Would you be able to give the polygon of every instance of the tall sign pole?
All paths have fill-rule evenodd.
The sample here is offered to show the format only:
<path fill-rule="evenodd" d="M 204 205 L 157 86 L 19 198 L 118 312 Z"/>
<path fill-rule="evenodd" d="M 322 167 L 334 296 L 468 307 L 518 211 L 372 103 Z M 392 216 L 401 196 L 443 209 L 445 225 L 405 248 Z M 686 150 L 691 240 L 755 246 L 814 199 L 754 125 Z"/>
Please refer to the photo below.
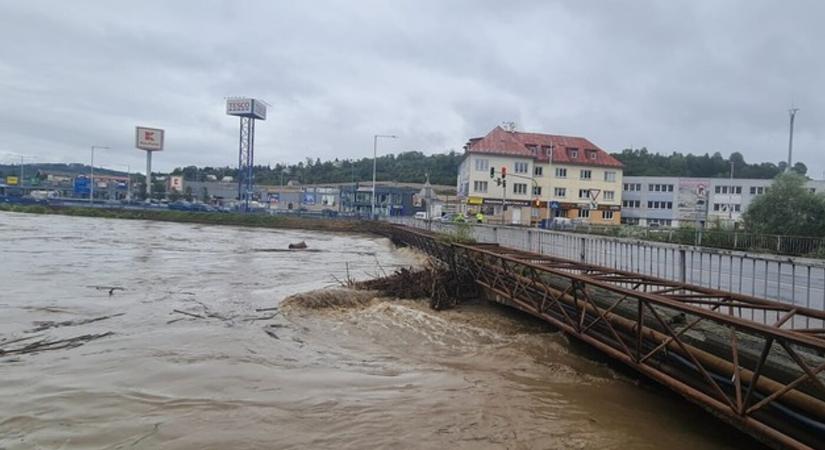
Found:
<path fill-rule="evenodd" d="M 146 151 L 146 198 L 147 202 L 151 200 L 151 171 L 152 153 L 155 151 L 162 151 L 164 147 L 164 130 L 160 129 L 136 126 L 136 148 Z"/>
<path fill-rule="evenodd" d="M 259 100 L 251 98 L 234 98 L 227 98 L 226 107 L 226 115 L 239 116 L 240 128 L 239 134 L 238 173 L 238 200 L 242 211 L 248 211 L 254 190 L 254 146 L 255 120 L 266 120 L 267 105 Z"/>

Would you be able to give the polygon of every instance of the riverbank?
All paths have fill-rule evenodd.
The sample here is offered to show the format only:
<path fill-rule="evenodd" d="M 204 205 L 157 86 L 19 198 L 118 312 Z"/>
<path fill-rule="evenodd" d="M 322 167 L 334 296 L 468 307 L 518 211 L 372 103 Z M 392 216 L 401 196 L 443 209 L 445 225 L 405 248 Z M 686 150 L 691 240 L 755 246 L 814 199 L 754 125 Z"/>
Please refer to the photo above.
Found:
<path fill-rule="evenodd" d="M 295 229 L 344 232 L 369 232 L 369 228 L 366 222 L 356 219 L 320 219 L 299 217 L 277 216 L 258 214 L 242 214 L 176 211 L 165 210 L 120 209 L 77 207 L 62 207 L 39 205 L 18 205 L 0 204 L 0 211 L 36 214 L 53 214 L 60 215 L 133 220 L 149 220 L 153 221 L 253 227 L 264 228 Z"/>

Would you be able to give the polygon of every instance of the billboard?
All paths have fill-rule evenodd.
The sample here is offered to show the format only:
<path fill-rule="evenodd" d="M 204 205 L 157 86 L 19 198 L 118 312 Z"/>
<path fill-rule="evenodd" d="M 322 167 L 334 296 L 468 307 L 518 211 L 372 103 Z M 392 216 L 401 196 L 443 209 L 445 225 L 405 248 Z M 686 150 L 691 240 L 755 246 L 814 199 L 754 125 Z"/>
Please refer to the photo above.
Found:
<path fill-rule="evenodd" d="M 701 221 L 705 219 L 707 204 L 707 194 L 710 180 L 702 179 L 685 179 L 683 178 L 679 180 L 678 193 L 678 198 L 676 208 L 678 212 L 679 220 Z"/>
<path fill-rule="evenodd" d="M 148 151 L 162 151 L 164 144 L 164 130 L 137 126 L 136 129 L 136 148 Z"/>
<path fill-rule="evenodd" d="M 230 115 L 254 118 L 261 120 L 265 120 L 267 111 L 266 104 L 258 100 L 250 98 L 228 98 L 226 102 L 226 114 Z"/>
<path fill-rule="evenodd" d="M 17 185 L 19 181 L 18 177 L 14 176 L 7 176 L 6 179 L 6 184 L 9 185 Z"/>
<path fill-rule="evenodd" d="M 77 176 L 74 180 L 73 190 L 76 195 L 89 195 L 90 191 L 90 185 L 89 178 L 84 176 Z"/>
<path fill-rule="evenodd" d="M 316 201 L 315 193 L 304 192 L 302 202 L 304 204 L 310 205 L 314 205 Z"/>

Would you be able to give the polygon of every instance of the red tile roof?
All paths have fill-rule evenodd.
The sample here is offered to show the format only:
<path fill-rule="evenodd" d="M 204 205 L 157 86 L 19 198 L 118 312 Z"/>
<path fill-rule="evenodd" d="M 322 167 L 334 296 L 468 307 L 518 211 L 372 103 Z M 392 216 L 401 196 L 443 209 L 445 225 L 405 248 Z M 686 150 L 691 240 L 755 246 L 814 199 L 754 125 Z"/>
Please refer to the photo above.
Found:
<path fill-rule="evenodd" d="M 482 138 L 471 138 L 465 148 L 468 153 L 483 153 L 501 155 L 519 156 L 534 159 L 541 162 L 548 162 L 548 150 L 552 149 L 552 162 L 557 163 L 613 167 L 622 168 L 622 163 L 585 138 L 545 134 L 507 131 L 498 126 Z M 573 149 L 577 150 L 574 158 Z"/>

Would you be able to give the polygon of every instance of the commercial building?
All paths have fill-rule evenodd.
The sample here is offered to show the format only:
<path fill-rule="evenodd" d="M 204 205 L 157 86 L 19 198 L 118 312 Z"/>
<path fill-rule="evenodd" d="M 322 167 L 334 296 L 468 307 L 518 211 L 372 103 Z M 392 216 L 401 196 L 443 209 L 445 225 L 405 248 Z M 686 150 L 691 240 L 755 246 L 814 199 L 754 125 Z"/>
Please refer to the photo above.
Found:
<path fill-rule="evenodd" d="M 768 179 L 689 178 L 685 177 L 648 177 L 626 176 L 622 185 L 622 223 L 643 226 L 679 227 L 684 225 L 731 224 L 741 220 L 743 214 L 754 199 L 769 190 L 772 180 Z M 807 182 L 807 187 L 813 192 L 825 192 L 825 181 L 816 181 L 812 180 Z"/>
<path fill-rule="evenodd" d="M 621 219 L 622 185 L 622 163 L 585 138 L 504 130 L 499 126 L 483 137 L 471 139 L 465 146 L 465 157 L 459 167 L 457 191 L 464 212 L 472 213 L 481 211 L 493 222 L 512 224 L 533 224 L 542 219 L 563 217 L 596 224 L 619 224 Z M 499 182 L 504 169 L 506 185 Z"/>

